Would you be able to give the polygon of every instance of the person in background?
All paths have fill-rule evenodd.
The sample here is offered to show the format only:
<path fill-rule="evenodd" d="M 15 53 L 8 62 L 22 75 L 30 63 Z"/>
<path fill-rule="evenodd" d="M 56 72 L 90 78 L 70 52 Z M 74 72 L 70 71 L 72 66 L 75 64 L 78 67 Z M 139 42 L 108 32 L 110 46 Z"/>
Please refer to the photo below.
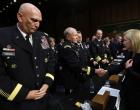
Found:
<path fill-rule="evenodd" d="M 96 35 L 96 38 L 91 42 L 90 47 L 90 52 L 92 57 L 93 57 L 97 64 L 92 66 L 98 68 L 99 68 L 104 64 L 106 63 L 106 59 L 104 59 L 104 55 L 105 57 L 104 53 L 105 55 L 104 50 L 102 37 L 103 35 L 103 31 L 99 29 L 97 29 L 95 37 Z"/>
<path fill-rule="evenodd" d="M 66 28 L 64 32 L 65 40 L 65 41 L 62 46 L 60 51 L 59 52 L 59 56 L 62 68 L 62 74 L 61 72 L 64 88 L 65 86 L 65 92 L 67 95 L 71 94 L 73 90 L 77 88 L 79 82 L 79 78 L 81 69 L 79 61 L 79 57 L 77 49 L 77 30 L 75 28 L 69 27 L 67 28 Z"/>
<path fill-rule="evenodd" d="M 55 93 L 56 91 L 57 84 L 59 80 L 59 67 L 58 56 L 58 52 L 55 40 L 55 38 L 51 37 L 48 38 L 50 46 L 50 50 L 52 51 L 52 57 L 50 58 L 52 62 L 49 64 L 53 64 L 54 69 L 54 73 L 55 79 L 52 86 L 51 85 L 51 90 L 50 88 L 51 93 Z"/>
<path fill-rule="evenodd" d="M 3 28 L 0 29 L 0 83 L 0 109 L 5 110 L 47 110 L 48 89 L 51 85 L 54 79 L 53 72 L 53 67 L 50 66 L 49 62 L 51 62 L 50 56 L 51 54 L 49 50 L 49 46 L 48 41 L 45 36 L 42 32 L 37 31 L 39 27 L 42 20 L 42 16 L 40 11 L 37 7 L 30 3 L 23 3 L 20 7 L 17 14 L 18 23 L 15 26 Z"/>
<path fill-rule="evenodd" d="M 93 41 L 97 38 L 96 37 L 94 34 L 91 39 L 91 41 Z"/>
<path fill-rule="evenodd" d="M 111 42 L 109 46 L 110 48 L 111 53 L 114 59 L 115 57 L 116 59 L 117 55 L 118 55 L 123 51 L 122 48 L 123 50 L 122 37 L 122 36 L 118 34 L 117 34 L 113 40 Z"/>
<path fill-rule="evenodd" d="M 92 73 L 97 73 L 103 69 L 93 69 L 86 65 L 83 66 L 81 63 L 80 58 L 81 60 L 81 56 L 79 52 L 79 47 L 77 45 L 78 41 L 77 40 L 77 31 L 76 29 L 72 27 L 69 27 L 64 30 L 65 41 L 60 52 L 59 52 L 61 64 L 62 66 L 62 76 L 63 82 L 66 92 L 67 95 L 76 94 L 76 97 L 79 96 L 80 91 L 78 90 L 81 89 L 83 86 L 84 81 L 83 79 L 85 75 L 92 75 Z"/>
<path fill-rule="evenodd" d="M 90 38 L 88 36 L 85 41 L 86 45 L 86 47 L 87 45 L 89 49 L 90 42 Z"/>
<path fill-rule="evenodd" d="M 51 37 L 49 37 L 50 48 L 56 53 L 57 53 L 56 45 L 55 38 Z"/>
<path fill-rule="evenodd" d="M 110 65 L 111 61 L 112 63 L 113 57 L 111 54 L 110 47 L 109 48 L 110 42 L 110 41 L 109 37 L 105 37 L 103 40 L 104 46 L 103 44 L 104 50 L 104 59 L 106 59 L 106 63 L 105 63 L 101 66 L 105 69 L 107 69 L 108 65 Z"/>
<path fill-rule="evenodd" d="M 81 56 L 80 59 L 81 57 L 80 61 L 81 61 L 83 65 L 90 65 L 90 60 L 92 64 L 93 62 L 93 57 L 92 59 L 90 54 L 89 47 L 85 44 L 87 43 L 83 42 L 82 33 L 79 31 L 77 31 L 78 35 L 77 33 L 77 42 L 80 52 L 79 50 L 80 54 L 79 55 Z"/>

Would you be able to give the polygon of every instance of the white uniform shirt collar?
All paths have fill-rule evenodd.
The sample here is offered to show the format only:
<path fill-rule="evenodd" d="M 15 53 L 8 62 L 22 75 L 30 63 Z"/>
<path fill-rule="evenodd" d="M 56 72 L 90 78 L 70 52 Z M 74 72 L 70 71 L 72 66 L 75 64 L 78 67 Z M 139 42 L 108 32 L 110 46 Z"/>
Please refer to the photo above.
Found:
<path fill-rule="evenodd" d="M 26 36 L 27 34 L 20 29 L 18 25 L 18 24 L 17 22 L 17 27 L 20 32 L 25 40 L 26 40 Z M 31 44 L 32 46 L 33 44 L 33 42 L 32 35 L 30 35 L 29 40 Z"/>

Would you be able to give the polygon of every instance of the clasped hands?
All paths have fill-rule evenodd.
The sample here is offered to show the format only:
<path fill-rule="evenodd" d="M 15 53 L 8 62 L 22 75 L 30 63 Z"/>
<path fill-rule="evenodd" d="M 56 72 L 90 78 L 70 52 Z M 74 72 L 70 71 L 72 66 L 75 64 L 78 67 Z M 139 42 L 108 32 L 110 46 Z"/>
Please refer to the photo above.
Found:
<path fill-rule="evenodd" d="M 95 73 L 100 77 L 103 77 L 107 72 L 107 70 L 105 70 L 102 68 L 97 68 L 99 69 L 95 69 Z"/>
<path fill-rule="evenodd" d="M 33 90 L 29 91 L 29 92 L 26 98 L 28 100 L 37 100 L 43 98 L 45 96 L 48 89 L 48 85 L 47 84 L 43 84 L 41 88 L 38 90 Z"/>

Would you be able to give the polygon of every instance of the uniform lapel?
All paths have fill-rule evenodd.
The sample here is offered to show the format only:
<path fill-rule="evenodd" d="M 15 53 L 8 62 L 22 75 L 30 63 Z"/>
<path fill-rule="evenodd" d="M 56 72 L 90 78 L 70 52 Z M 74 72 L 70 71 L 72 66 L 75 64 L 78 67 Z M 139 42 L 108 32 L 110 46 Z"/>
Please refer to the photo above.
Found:
<path fill-rule="evenodd" d="M 32 53 L 33 49 L 32 50 L 32 46 L 29 46 L 21 34 L 18 30 L 17 27 L 15 33 L 15 34 L 13 39 L 14 43 L 26 51 Z"/>
<path fill-rule="evenodd" d="M 33 43 L 33 48 L 34 54 L 39 54 L 40 52 L 39 53 L 40 47 L 40 38 L 34 33 L 33 35 L 32 33 Z M 37 51 L 37 52 L 36 53 L 36 51 Z"/>

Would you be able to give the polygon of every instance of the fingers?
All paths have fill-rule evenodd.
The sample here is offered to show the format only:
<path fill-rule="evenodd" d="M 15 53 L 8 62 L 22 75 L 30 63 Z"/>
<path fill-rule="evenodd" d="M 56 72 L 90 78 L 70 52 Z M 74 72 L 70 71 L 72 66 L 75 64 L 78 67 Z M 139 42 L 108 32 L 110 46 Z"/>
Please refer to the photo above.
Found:
<path fill-rule="evenodd" d="M 125 66 L 126 69 L 132 67 L 133 61 L 134 60 L 130 59 L 126 61 Z"/>
<path fill-rule="evenodd" d="M 35 90 L 31 90 L 28 94 L 26 98 L 26 99 L 31 100 L 31 99 L 35 100 L 43 98 L 46 94 L 46 91 Z"/>
<path fill-rule="evenodd" d="M 101 68 L 97 69 L 96 68 L 95 73 L 100 77 L 101 77 L 105 75 L 106 74 L 106 70 L 105 70 Z"/>
<path fill-rule="evenodd" d="M 128 63 L 133 63 L 133 60 L 131 59 L 127 60 L 130 62 Z"/>
<path fill-rule="evenodd" d="M 46 91 L 40 91 L 34 95 L 36 96 L 34 100 L 37 100 L 42 98 L 46 95 Z"/>
<path fill-rule="evenodd" d="M 43 98 L 46 94 L 48 87 L 48 85 L 47 84 L 43 84 L 41 88 L 40 89 L 36 94 L 37 98 L 36 96 L 35 100 Z"/>
<path fill-rule="evenodd" d="M 47 90 L 49 86 L 47 84 L 43 84 L 41 88 L 40 87 L 40 91 L 48 92 L 47 91 Z"/>

